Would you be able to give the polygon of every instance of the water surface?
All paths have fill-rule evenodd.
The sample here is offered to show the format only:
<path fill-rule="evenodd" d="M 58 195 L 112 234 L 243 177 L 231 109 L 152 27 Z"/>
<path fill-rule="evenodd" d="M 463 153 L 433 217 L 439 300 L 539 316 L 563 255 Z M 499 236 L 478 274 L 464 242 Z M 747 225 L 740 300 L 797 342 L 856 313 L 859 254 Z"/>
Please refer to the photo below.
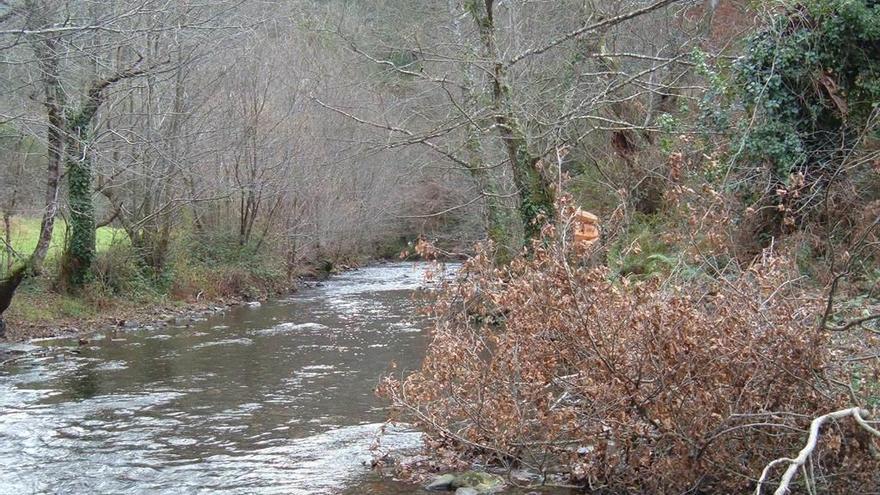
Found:
<path fill-rule="evenodd" d="M 238 307 L 201 321 L 141 330 L 122 330 L 94 336 L 85 346 L 72 339 L 49 340 L 30 346 L 27 355 L 0 367 L 0 495 L 38 493 L 79 494 L 346 494 L 425 494 L 419 487 L 379 477 L 364 466 L 372 457 L 370 448 L 387 414 L 373 390 L 395 361 L 397 374 L 418 368 L 427 343 L 426 322 L 418 317 L 416 291 L 431 290 L 424 277 L 425 265 L 402 263 L 371 267 L 341 275 L 324 284 L 254 308 Z M 382 439 L 383 448 L 407 450 L 419 447 L 420 433 L 399 426 Z"/>
<path fill-rule="evenodd" d="M 238 307 L 204 321 L 149 330 L 131 330 L 99 335 L 83 347 L 74 340 L 46 341 L 23 358 L 0 369 L 0 494 L 51 493 L 273 493 L 296 494 L 336 493 L 348 488 L 376 483 L 362 463 L 370 459 L 369 448 L 386 413 L 372 391 L 393 360 L 401 370 L 417 367 L 427 341 L 422 322 L 414 317 L 413 290 L 424 284 L 421 264 L 392 264 L 347 273 L 319 286 L 255 308 Z M 418 445 L 419 433 L 402 429 L 385 441 L 404 448 Z M 403 493 L 416 489 L 404 484 L 395 486 Z"/>

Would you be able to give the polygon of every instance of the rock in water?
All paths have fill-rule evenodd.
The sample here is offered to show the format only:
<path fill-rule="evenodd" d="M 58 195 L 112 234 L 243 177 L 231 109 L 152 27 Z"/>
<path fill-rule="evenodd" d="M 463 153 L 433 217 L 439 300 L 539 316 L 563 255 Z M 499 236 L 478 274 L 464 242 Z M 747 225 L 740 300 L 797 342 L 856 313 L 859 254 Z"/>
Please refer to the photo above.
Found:
<path fill-rule="evenodd" d="M 455 490 L 456 495 L 476 495 L 493 493 L 499 490 L 504 484 L 503 479 L 499 476 L 487 473 L 474 471 L 468 471 L 457 475 L 449 474 L 438 477 L 426 487 L 427 490 L 438 491 L 450 491 Z"/>
<path fill-rule="evenodd" d="M 483 494 L 492 493 L 500 489 L 504 484 L 503 479 L 499 476 L 483 472 L 469 471 L 457 476 L 453 484 L 453 488 L 474 488 L 478 494 Z"/>
<path fill-rule="evenodd" d="M 450 491 L 454 489 L 452 486 L 453 483 L 456 479 L 455 475 L 451 474 L 445 474 L 437 478 L 428 485 L 426 486 L 426 490 L 435 491 Z"/>
<path fill-rule="evenodd" d="M 257 301 L 251 301 L 244 304 L 249 308 L 257 308 L 261 307 L 261 303 Z"/>

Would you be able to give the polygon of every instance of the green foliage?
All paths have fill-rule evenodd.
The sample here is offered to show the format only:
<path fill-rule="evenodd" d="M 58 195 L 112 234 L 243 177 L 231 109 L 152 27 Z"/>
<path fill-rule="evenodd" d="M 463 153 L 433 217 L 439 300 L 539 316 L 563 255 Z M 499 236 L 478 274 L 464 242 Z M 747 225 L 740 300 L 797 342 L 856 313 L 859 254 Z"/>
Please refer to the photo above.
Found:
<path fill-rule="evenodd" d="M 520 193 L 520 202 L 519 211 L 525 234 L 525 239 L 536 239 L 540 237 L 542 227 L 547 219 L 553 218 L 555 211 L 553 194 L 534 164 L 534 159 L 530 156 L 525 148 L 525 139 L 519 139 L 519 145 L 515 166 L 515 173 L 520 175 L 523 189 Z"/>
<path fill-rule="evenodd" d="M 239 246 L 237 235 L 224 231 L 209 231 L 189 236 L 182 236 L 175 245 L 173 251 L 172 275 L 169 288 L 171 295 L 180 298 L 188 298 L 200 293 L 209 298 L 243 296 L 249 298 L 259 298 L 277 290 L 283 289 L 287 282 L 286 264 L 276 254 L 264 246 L 260 249 L 253 245 Z"/>
<path fill-rule="evenodd" d="M 92 176 L 91 163 L 87 158 L 79 161 L 72 160 L 68 162 L 68 189 L 70 212 L 70 234 L 65 254 L 63 275 L 67 284 L 74 288 L 83 286 L 90 278 L 90 268 L 95 258 L 96 248 L 96 231 L 94 205 L 92 199 Z"/>
<path fill-rule="evenodd" d="M 664 113 L 657 118 L 657 125 L 664 134 L 661 138 L 660 143 L 660 148 L 663 153 L 669 153 L 672 151 L 674 144 L 674 140 L 669 136 L 675 132 L 679 125 L 678 120 L 673 116 L 667 113 Z"/>
<path fill-rule="evenodd" d="M 69 130 L 65 152 L 67 156 L 68 198 L 70 213 L 70 232 L 62 265 L 62 273 L 63 283 L 70 288 L 79 288 L 91 280 L 90 268 L 95 259 L 96 247 L 96 230 L 95 211 L 92 195 L 92 162 L 88 150 L 89 130 L 94 112 L 88 105 L 79 111 L 68 111 L 66 117 Z"/>
<path fill-rule="evenodd" d="M 696 66 L 696 72 L 708 82 L 707 89 L 703 94 L 699 102 L 699 122 L 704 129 L 713 132 L 726 132 L 730 126 L 732 117 L 731 105 L 729 103 L 733 94 L 731 86 L 728 67 L 711 63 L 706 53 L 697 48 L 691 52 L 691 57 Z M 686 113 L 686 109 L 682 109 L 680 113 Z"/>
<path fill-rule="evenodd" d="M 663 240 L 663 232 L 667 229 L 656 216 L 652 216 L 637 214 L 626 233 L 619 238 L 608 250 L 608 264 L 619 276 L 633 276 L 637 278 L 648 279 L 667 274 L 679 262 L 673 254 L 673 247 Z"/>
<path fill-rule="evenodd" d="M 128 243 L 117 243 L 104 250 L 97 253 L 91 270 L 92 280 L 89 286 L 89 294 L 99 294 L 105 297 L 120 297 L 133 298 L 139 300 L 154 298 L 162 292 L 162 285 L 157 283 L 158 279 L 152 276 Z"/>
<path fill-rule="evenodd" d="M 13 217 L 12 222 L 12 245 L 16 252 L 27 255 L 33 251 L 37 244 L 40 230 L 40 218 L 30 217 Z M 96 249 L 98 253 L 109 248 L 114 245 L 128 243 L 128 238 L 122 230 L 114 227 L 106 226 L 96 230 Z M 64 247 L 64 233 L 69 227 L 60 219 L 55 222 L 49 249 L 48 260 L 51 265 L 53 261 L 57 262 L 58 251 Z M 5 251 L 0 250 L 0 260 L 4 260 Z"/>
<path fill-rule="evenodd" d="M 17 293 L 16 298 L 7 314 L 12 319 L 33 322 L 58 321 L 68 318 L 80 318 L 94 316 L 95 310 L 84 299 L 66 294 L 60 294 L 50 291 L 42 279 L 26 279 L 22 284 Z"/>
<path fill-rule="evenodd" d="M 799 169 L 810 181 L 833 170 L 840 158 L 836 150 L 851 148 L 880 100 L 880 6 L 876 0 L 813 0 L 799 3 L 774 19 L 772 25 L 749 40 L 747 52 L 735 65 L 742 98 L 748 109 L 755 112 L 755 120 L 744 119 L 744 125 L 750 126 L 745 142 L 746 157 L 769 166 L 775 180 L 785 184 L 792 173 Z"/>

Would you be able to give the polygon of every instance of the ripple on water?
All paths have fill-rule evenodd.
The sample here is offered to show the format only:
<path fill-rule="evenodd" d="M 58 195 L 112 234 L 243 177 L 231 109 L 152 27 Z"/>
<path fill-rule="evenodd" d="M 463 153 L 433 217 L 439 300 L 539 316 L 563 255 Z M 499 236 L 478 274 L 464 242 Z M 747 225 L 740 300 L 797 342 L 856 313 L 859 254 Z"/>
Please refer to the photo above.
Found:
<path fill-rule="evenodd" d="M 192 348 L 195 349 L 199 349 L 211 347 L 215 346 L 234 345 L 245 345 L 245 346 L 254 344 L 252 339 L 246 338 L 240 338 L 236 339 L 227 339 L 216 341 L 206 342 L 194 345 Z"/>
<path fill-rule="evenodd" d="M 419 333 L 423 330 L 415 326 L 414 327 L 412 323 L 404 321 L 405 322 L 394 322 L 388 325 L 388 329 L 396 332 L 405 333 Z"/>
<path fill-rule="evenodd" d="M 368 424 L 331 429 L 315 435 L 297 439 L 284 445 L 274 445 L 248 452 L 214 455 L 203 459 L 201 463 L 164 467 L 160 477 L 183 480 L 180 484 L 172 485 L 158 478 L 150 488 L 154 491 L 165 491 L 173 486 L 180 493 L 209 493 L 215 491 L 233 494 L 249 494 L 257 492 L 265 494 L 318 495 L 338 493 L 341 487 L 359 478 L 363 472 L 363 464 L 373 458 L 370 449 L 382 424 Z M 419 447 L 421 437 L 419 433 L 403 428 L 390 428 L 383 440 L 383 445 L 391 448 L 409 450 Z"/>
<path fill-rule="evenodd" d="M 111 371 L 124 370 L 128 368 L 128 364 L 124 361 L 115 360 L 117 361 L 107 361 L 94 367 L 94 370 L 99 371 Z"/>
<path fill-rule="evenodd" d="M 304 333 L 321 331 L 329 328 L 325 325 L 314 322 L 298 323 L 286 322 L 274 326 L 270 328 L 256 331 L 256 335 L 269 336 L 297 332 Z"/>

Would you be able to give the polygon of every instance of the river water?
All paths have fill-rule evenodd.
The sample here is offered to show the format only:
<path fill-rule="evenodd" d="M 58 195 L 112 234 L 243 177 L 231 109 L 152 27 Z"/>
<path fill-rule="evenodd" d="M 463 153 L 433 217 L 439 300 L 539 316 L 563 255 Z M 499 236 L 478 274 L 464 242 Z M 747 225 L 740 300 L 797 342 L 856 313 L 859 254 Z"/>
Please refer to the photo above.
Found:
<path fill-rule="evenodd" d="M 417 368 L 428 340 L 423 322 L 415 318 L 414 290 L 424 285 L 423 265 L 402 263 L 367 268 L 338 276 L 325 284 L 255 308 L 239 307 L 197 322 L 152 329 L 122 330 L 96 336 L 83 346 L 70 339 L 49 340 L 28 346 L 28 354 L 0 368 L 0 494 L 228 493 L 233 494 L 420 493 L 417 487 L 378 479 L 362 464 L 371 457 L 369 448 L 387 412 L 372 391 L 393 360 L 398 371 Z M 383 440 L 383 445 L 405 449 L 419 446 L 419 433 L 401 428 Z"/>

